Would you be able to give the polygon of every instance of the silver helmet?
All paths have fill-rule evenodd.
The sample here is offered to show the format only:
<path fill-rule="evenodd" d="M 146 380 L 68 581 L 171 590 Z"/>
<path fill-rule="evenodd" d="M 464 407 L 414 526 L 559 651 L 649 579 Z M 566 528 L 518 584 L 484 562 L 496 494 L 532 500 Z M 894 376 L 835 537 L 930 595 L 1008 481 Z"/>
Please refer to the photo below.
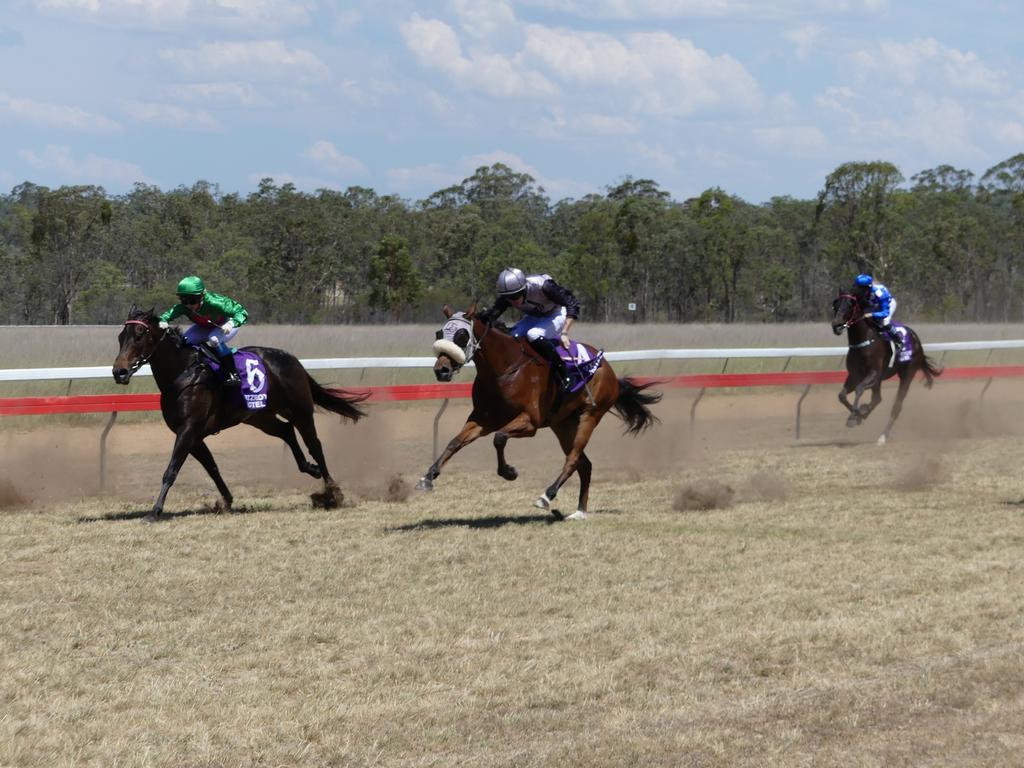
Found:
<path fill-rule="evenodd" d="M 502 296 L 511 296 L 521 292 L 525 289 L 527 284 L 525 275 L 520 269 L 511 267 L 505 269 L 499 274 L 496 285 L 498 294 Z"/>

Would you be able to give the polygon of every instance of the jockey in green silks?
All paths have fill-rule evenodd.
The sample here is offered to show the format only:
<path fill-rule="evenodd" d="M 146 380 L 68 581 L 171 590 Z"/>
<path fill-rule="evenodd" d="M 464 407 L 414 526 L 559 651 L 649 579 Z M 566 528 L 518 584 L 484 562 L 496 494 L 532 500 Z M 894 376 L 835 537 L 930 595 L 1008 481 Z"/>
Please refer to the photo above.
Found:
<path fill-rule="evenodd" d="M 160 326 L 166 329 L 172 320 L 182 315 L 187 316 L 194 324 L 184 332 L 185 341 L 195 345 L 205 343 L 216 352 L 225 375 L 224 383 L 229 386 L 239 386 L 240 380 L 231 349 L 227 344 L 237 333 L 240 326 L 246 322 L 248 315 L 244 307 L 233 299 L 207 290 L 201 278 L 193 275 L 183 278 L 179 283 L 176 291 L 179 302 L 160 315 Z"/>

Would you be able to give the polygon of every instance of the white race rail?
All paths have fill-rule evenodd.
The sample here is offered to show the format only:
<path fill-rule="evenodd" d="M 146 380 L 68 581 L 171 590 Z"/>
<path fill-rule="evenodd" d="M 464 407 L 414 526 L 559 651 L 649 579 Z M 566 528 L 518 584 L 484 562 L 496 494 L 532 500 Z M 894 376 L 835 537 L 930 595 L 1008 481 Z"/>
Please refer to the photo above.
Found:
<path fill-rule="evenodd" d="M 605 357 L 612 362 L 649 360 L 818 357 L 844 357 L 849 347 L 835 347 L 672 349 L 655 349 L 613 352 L 606 353 Z M 428 368 L 434 365 L 435 357 L 350 357 L 346 358 L 314 358 L 300 361 L 309 370 L 325 370 L 387 368 Z M 0 381 L 27 381 L 106 378 L 112 377 L 111 366 L 84 366 L 80 367 L 0 369 Z M 1024 340 L 993 340 L 934 343 L 927 344 L 927 352 L 968 351 L 1010 349 L 1024 349 Z M 148 366 L 143 366 L 135 376 L 150 376 L 151 372 Z"/>

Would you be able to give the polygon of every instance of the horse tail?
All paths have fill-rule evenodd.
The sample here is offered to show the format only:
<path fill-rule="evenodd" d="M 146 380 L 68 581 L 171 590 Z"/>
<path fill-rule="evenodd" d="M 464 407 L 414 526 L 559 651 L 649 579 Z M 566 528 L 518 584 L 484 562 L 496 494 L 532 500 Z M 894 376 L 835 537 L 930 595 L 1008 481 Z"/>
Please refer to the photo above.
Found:
<path fill-rule="evenodd" d="M 656 382 L 638 384 L 627 376 L 618 380 L 620 389 L 618 398 L 612 407 L 615 412 L 627 424 L 626 433 L 634 435 L 638 434 L 659 421 L 650 411 L 649 406 L 658 403 L 662 398 L 662 392 L 644 392 Z"/>
<path fill-rule="evenodd" d="M 370 392 L 353 393 L 342 389 L 323 387 L 307 373 L 307 377 L 314 403 L 321 408 L 338 414 L 355 422 L 368 414 L 356 405 L 369 398 Z"/>
<path fill-rule="evenodd" d="M 917 333 L 911 329 L 910 332 L 922 355 L 922 366 L 921 370 L 925 377 L 925 386 L 930 389 L 934 382 L 934 378 L 941 376 L 944 371 L 942 367 L 938 365 L 929 357 L 925 355 L 923 346 Z"/>

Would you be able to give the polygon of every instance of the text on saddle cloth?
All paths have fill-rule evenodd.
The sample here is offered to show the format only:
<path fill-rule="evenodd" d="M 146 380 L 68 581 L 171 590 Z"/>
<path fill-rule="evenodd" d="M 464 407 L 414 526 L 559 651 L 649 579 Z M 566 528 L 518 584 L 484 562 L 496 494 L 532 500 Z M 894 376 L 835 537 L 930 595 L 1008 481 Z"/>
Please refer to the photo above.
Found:
<path fill-rule="evenodd" d="M 561 344 L 556 345 L 559 356 L 565 362 L 566 368 L 572 378 L 573 382 L 570 392 L 576 392 L 591 380 L 602 363 L 604 358 L 603 349 L 593 353 L 584 345 L 571 339 L 569 349 L 565 349 Z"/>
<path fill-rule="evenodd" d="M 261 410 L 267 406 L 268 387 L 269 381 L 265 365 L 262 359 L 253 353 L 246 351 L 235 351 L 234 356 L 235 364 L 241 380 L 241 385 L 238 389 L 238 395 L 248 410 Z M 214 372 L 220 373 L 220 365 L 210 359 L 209 364 Z"/>

